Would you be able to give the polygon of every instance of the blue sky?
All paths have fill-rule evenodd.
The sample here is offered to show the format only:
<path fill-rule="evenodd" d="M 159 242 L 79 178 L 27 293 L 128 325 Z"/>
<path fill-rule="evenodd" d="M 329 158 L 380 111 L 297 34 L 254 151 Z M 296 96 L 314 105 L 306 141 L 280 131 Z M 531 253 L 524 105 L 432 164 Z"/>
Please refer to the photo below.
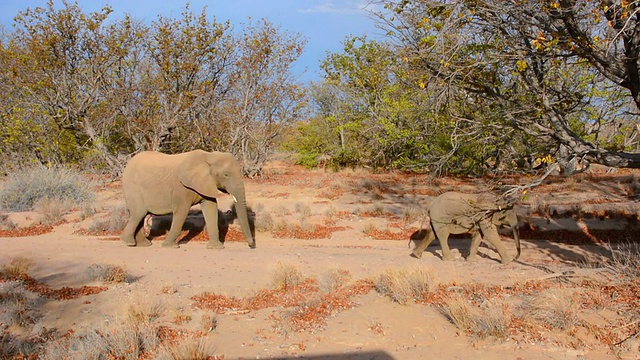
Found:
<path fill-rule="evenodd" d="M 121 18 L 125 13 L 136 19 L 148 22 L 155 20 L 158 15 L 179 18 L 187 2 L 193 12 L 198 13 L 207 5 L 207 14 L 221 21 L 230 20 L 234 28 L 240 28 L 242 23 L 247 23 L 249 17 L 255 20 L 264 18 L 285 30 L 302 34 L 308 41 L 304 53 L 292 71 L 301 75 L 301 81 L 318 80 L 320 75 L 319 64 L 328 52 L 338 52 L 342 50 L 341 42 L 349 35 L 366 35 L 370 38 L 379 38 L 381 33 L 375 26 L 366 9 L 371 9 L 367 0 L 195 0 L 188 1 L 162 0 L 79 0 L 77 2 L 84 12 L 96 11 L 106 5 L 111 6 L 114 11 L 110 18 Z M 27 8 L 45 7 L 48 0 L 0 0 L 0 22 L 6 30 L 10 30 L 13 19 L 18 12 Z M 57 8 L 63 4 L 60 0 L 53 0 Z M 68 0 L 70 4 L 75 0 Z"/>

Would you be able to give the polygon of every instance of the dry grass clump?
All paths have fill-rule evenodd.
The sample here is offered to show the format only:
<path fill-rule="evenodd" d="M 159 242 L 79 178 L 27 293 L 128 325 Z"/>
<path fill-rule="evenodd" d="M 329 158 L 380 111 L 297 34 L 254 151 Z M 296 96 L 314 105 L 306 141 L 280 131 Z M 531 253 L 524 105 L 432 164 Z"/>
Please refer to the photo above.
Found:
<path fill-rule="evenodd" d="M 158 329 L 154 324 L 141 322 L 137 322 L 130 317 L 127 321 L 116 329 L 111 330 L 107 336 L 107 340 L 112 358 L 118 359 L 137 360 L 144 354 L 154 351 L 160 346 L 161 340 L 158 335 Z"/>
<path fill-rule="evenodd" d="M 51 360 L 84 359 L 98 359 L 105 358 L 105 355 L 110 353 L 110 345 L 107 338 L 103 337 L 95 330 L 88 331 L 71 337 L 64 336 L 48 342 L 44 350 L 44 359 Z"/>
<path fill-rule="evenodd" d="M 89 279 L 97 281 L 101 281 L 108 284 L 127 283 L 131 282 L 132 278 L 122 267 L 114 265 L 105 265 L 93 264 L 88 268 L 89 275 Z"/>
<path fill-rule="evenodd" d="M 352 274 L 348 270 L 336 268 L 331 268 L 321 275 L 318 282 L 318 286 L 321 293 L 327 293 L 335 291 L 344 287 L 352 278 Z"/>
<path fill-rule="evenodd" d="M 272 287 L 278 290 L 286 290 L 296 286 L 300 284 L 305 280 L 300 269 L 299 265 L 290 263 L 286 263 L 278 262 L 275 268 L 272 273 Z"/>
<path fill-rule="evenodd" d="M 611 248 L 611 255 L 612 253 L 611 261 L 606 266 L 618 274 L 626 276 L 635 279 L 640 278 L 640 243 L 634 242 L 626 242 L 618 245 L 615 249 Z"/>
<path fill-rule="evenodd" d="M 119 234 L 124 228 L 128 220 L 128 211 L 125 204 L 121 204 L 112 207 L 107 210 L 109 214 L 106 218 L 97 219 L 92 223 L 88 229 L 89 233 L 96 233 Z"/>
<path fill-rule="evenodd" d="M 127 313 L 127 318 L 128 322 L 137 326 L 141 325 L 152 324 L 165 313 L 166 307 L 162 302 L 154 300 L 141 294 L 135 296 L 128 308 Z"/>
<path fill-rule="evenodd" d="M 385 194 L 389 193 L 388 187 L 381 181 L 368 178 L 364 178 L 359 183 L 359 187 L 364 188 L 367 192 L 371 194 L 375 200 L 379 200 L 384 199 Z"/>
<path fill-rule="evenodd" d="M 161 340 L 158 335 L 158 326 L 147 324 L 142 325 L 126 321 L 113 328 L 102 331 L 92 330 L 70 336 L 61 336 L 52 341 L 47 342 L 42 358 L 49 360 L 84 359 L 112 359 L 135 360 L 142 358 L 151 353 L 156 351 L 161 344 Z"/>
<path fill-rule="evenodd" d="M 43 354 L 45 359 L 113 359 L 136 360 L 142 358 L 146 358 L 160 348 L 162 342 L 160 328 L 157 321 L 164 313 L 164 306 L 140 295 L 128 306 L 127 315 L 122 322 L 108 329 L 91 330 L 66 336 L 58 336 L 53 341 L 48 341 Z"/>
<path fill-rule="evenodd" d="M 608 246 L 612 256 L 608 257 L 595 256 L 591 255 L 584 258 L 580 265 L 586 268 L 604 268 L 608 270 L 622 278 L 627 278 L 627 280 L 634 280 L 640 278 L 640 243 L 626 240 L 614 245 L 613 243 Z"/>
<path fill-rule="evenodd" d="M 0 230 L 12 230 L 16 229 L 17 225 L 12 221 L 10 220 L 8 215 L 4 214 L 0 214 Z"/>
<path fill-rule="evenodd" d="M 471 306 L 466 298 L 459 294 L 455 294 L 445 299 L 439 308 L 439 311 L 458 328 L 469 333 L 473 326 L 473 317 L 471 313 Z"/>
<path fill-rule="evenodd" d="M 507 303 L 501 300 L 491 301 L 486 301 L 479 306 L 474 306 L 467 298 L 460 294 L 454 294 L 443 300 L 439 307 L 439 311 L 458 328 L 475 338 L 483 339 L 489 337 L 493 337 L 501 339 L 506 338 L 509 334 L 510 325 L 512 320 L 511 309 Z"/>
<path fill-rule="evenodd" d="M 64 215 L 73 210 L 76 206 L 71 199 L 61 199 L 46 197 L 38 199 L 33 205 L 33 209 L 40 215 L 40 222 L 44 224 L 54 224 L 59 223 Z"/>
<path fill-rule="evenodd" d="M 294 206 L 294 212 L 298 214 L 302 217 L 307 217 L 311 215 L 311 209 L 309 205 L 302 203 L 295 203 Z"/>
<path fill-rule="evenodd" d="M 273 217 L 270 213 L 266 212 L 262 212 L 264 213 L 258 213 L 256 217 L 255 228 L 256 231 L 262 232 L 266 232 L 270 231 L 274 228 L 275 224 Z"/>
<path fill-rule="evenodd" d="M 25 328 L 29 328 L 35 324 L 40 317 L 39 307 L 42 303 L 43 299 L 36 294 L 25 288 L 21 281 L 0 282 L 0 323 L 9 326 L 16 326 Z"/>
<path fill-rule="evenodd" d="M 419 206 L 410 206 L 405 208 L 404 209 L 402 215 L 403 220 L 407 223 L 413 223 L 411 222 L 421 221 L 424 225 L 425 219 L 427 215 L 427 209 L 423 207 Z"/>
<path fill-rule="evenodd" d="M 33 264 L 33 260 L 27 258 L 21 257 L 16 257 L 11 260 L 8 264 L 4 264 L 0 269 L 0 274 L 4 275 L 4 277 L 14 279 L 18 279 L 23 278 L 28 275 L 28 271 Z"/>
<path fill-rule="evenodd" d="M 71 204 L 78 206 L 93 202 L 95 195 L 91 189 L 91 184 L 79 173 L 71 169 L 63 167 L 57 167 L 37 166 L 10 174 L 0 190 L 0 208 L 12 212 L 28 211 L 34 209 L 35 205 L 44 201 L 52 203 L 56 201 L 62 204 L 67 201 Z"/>
<path fill-rule="evenodd" d="M 578 302 L 577 292 L 566 289 L 560 288 L 552 288 L 540 292 L 526 299 L 521 308 L 525 317 L 557 330 L 572 330 L 579 322 L 578 312 L 580 308 Z"/>
<path fill-rule="evenodd" d="M 393 270 L 387 270 L 378 275 L 374 281 L 375 290 L 382 295 L 389 296 L 392 301 L 402 304 L 406 304 L 412 300 L 418 300 L 424 298 L 433 289 L 434 279 L 431 272 L 422 268 L 409 268 L 411 269 Z"/>
<path fill-rule="evenodd" d="M 159 351 L 155 358 L 157 360 L 181 360 L 185 359 L 202 360 L 207 360 L 212 359 L 216 350 L 216 346 L 212 344 L 208 338 L 204 337 L 193 338 L 192 337 L 164 347 Z"/>

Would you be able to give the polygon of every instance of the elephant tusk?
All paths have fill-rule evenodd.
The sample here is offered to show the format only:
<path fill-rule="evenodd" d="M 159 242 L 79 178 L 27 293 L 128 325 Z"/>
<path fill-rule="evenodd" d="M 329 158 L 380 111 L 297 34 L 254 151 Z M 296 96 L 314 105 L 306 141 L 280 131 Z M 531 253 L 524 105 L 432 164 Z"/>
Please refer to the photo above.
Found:
<path fill-rule="evenodd" d="M 232 196 L 234 203 L 238 203 L 238 202 L 236 197 L 232 195 Z"/>

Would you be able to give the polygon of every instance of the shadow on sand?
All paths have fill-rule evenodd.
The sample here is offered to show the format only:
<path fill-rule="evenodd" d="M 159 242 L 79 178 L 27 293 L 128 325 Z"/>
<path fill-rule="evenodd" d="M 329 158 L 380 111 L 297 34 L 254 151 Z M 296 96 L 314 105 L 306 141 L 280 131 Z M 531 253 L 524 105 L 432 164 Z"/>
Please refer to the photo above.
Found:
<path fill-rule="evenodd" d="M 396 360 L 391 355 L 384 351 L 372 351 L 370 352 L 362 352 L 348 353 L 332 354 L 308 355 L 295 356 L 289 357 L 285 357 L 263 358 L 269 360 L 288 360 L 297 359 L 320 360 L 344 360 L 342 359 L 351 360 Z"/>
<path fill-rule="evenodd" d="M 194 238 L 204 230 L 206 226 L 204 216 L 201 210 L 191 210 L 188 215 L 182 227 L 182 231 L 188 231 L 188 233 L 178 240 L 178 244 L 185 244 Z M 170 230 L 172 219 L 172 213 L 165 215 L 151 215 L 150 220 L 149 240 L 156 238 L 164 235 Z M 237 216 L 234 208 L 226 211 L 218 211 L 218 218 L 219 240 L 224 243 L 229 230 L 229 225 L 233 223 Z M 255 238 L 255 213 L 248 208 L 249 222 L 253 238 Z"/>

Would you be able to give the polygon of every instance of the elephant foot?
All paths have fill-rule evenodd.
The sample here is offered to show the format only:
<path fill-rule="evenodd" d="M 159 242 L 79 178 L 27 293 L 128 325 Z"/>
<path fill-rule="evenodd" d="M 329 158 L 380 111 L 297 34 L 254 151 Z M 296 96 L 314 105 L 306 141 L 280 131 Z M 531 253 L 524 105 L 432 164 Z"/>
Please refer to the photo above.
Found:
<path fill-rule="evenodd" d="M 224 249 L 224 244 L 220 242 L 208 242 L 206 247 L 208 248 L 206 249 Z"/>
<path fill-rule="evenodd" d="M 138 240 L 137 241 L 137 246 L 144 247 L 148 247 L 152 245 L 152 242 L 146 238 Z"/>
<path fill-rule="evenodd" d="M 414 258 L 419 259 L 422 257 L 422 253 L 419 253 L 413 252 L 409 255 Z"/>
<path fill-rule="evenodd" d="M 477 256 L 473 256 L 469 255 L 468 257 L 467 255 L 466 261 L 469 262 L 478 262 L 478 260 Z"/>
<path fill-rule="evenodd" d="M 121 238 L 121 242 L 122 240 L 126 245 L 130 247 L 134 247 L 136 246 L 136 242 L 133 238 L 129 239 Z"/>
<path fill-rule="evenodd" d="M 506 257 L 506 258 L 501 259 L 502 264 L 505 265 L 513 261 L 514 260 L 510 257 Z"/>
<path fill-rule="evenodd" d="M 162 241 L 162 247 L 167 248 L 179 248 L 180 246 L 175 242 L 168 242 L 164 241 L 163 243 Z"/>
<path fill-rule="evenodd" d="M 450 255 L 443 255 L 443 261 L 454 261 L 455 259 L 453 255 L 449 254 Z"/>

